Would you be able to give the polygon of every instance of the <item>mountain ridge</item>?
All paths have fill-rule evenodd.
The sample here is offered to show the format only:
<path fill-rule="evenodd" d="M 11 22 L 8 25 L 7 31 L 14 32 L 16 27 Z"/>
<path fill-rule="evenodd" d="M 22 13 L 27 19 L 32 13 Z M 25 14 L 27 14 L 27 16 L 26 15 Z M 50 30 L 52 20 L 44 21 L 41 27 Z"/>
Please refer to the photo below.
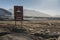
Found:
<path fill-rule="evenodd" d="M 27 16 L 39 17 L 52 17 L 49 15 L 38 11 L 26 9 L 23 9 L 23 13 L 25 14 L 22 15 Z M 11 11 L 14 16 L 14 11 L 13 13 L 14 10 L 13 9 L 9 9 L 10 13 Z"/>

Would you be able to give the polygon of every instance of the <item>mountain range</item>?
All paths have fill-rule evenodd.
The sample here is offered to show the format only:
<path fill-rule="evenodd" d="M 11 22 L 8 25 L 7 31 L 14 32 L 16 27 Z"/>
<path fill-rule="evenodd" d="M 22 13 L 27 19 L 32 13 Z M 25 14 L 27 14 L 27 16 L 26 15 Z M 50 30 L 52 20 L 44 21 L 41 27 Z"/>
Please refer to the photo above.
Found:
<path fill-rule="evenodd" d="M 40 19 L 45 20 L 53 20 L 51 19 L 55 20 L 58 19 L 56 20 L 60 20 L 60 16 L 59 15 L 55 16 L 51 16 L 49 15 L 38 11 L 26 9 L 23 9 L 23 12 L 24 20 L 42 20 Z M 14 20 L 14 10 L 12 9 L 7 10 L 0 8 L 0 20 L 2 18 L 4 20 Z"/>
<path fill-rule="evenodd" d="M 52 17 L 50 15 L 37 11 L 33 10 L 25 9 L 23 9 L 23 15 L 26 16 L 38 17 Z M 10 13 L 11 11 L 14 16 L 14 10 L 13 9 L 9 9 Z"/>

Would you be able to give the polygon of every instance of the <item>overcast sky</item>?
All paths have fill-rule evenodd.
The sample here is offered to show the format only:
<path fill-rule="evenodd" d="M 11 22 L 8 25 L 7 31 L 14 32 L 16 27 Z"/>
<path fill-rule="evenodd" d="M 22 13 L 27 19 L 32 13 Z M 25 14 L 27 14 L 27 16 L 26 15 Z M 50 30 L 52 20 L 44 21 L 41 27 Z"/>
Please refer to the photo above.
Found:
<path fill-rule="evenodd" d="M 30 9 L 35 10 L 48 14 L 53 15 L 60 15 L 60 0 L 0 0 L 0 8 L 8 9 L 13 8 L 14 5 L 17 5 L 24 6 L 25 10 L 26 8 L 32 10 Z"/>

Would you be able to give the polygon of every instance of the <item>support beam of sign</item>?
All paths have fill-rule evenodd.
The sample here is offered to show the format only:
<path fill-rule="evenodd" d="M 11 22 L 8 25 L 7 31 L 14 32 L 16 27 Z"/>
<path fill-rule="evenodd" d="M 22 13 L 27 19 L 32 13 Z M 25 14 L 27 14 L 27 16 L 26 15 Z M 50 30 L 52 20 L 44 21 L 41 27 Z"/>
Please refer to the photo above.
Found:
<path fill-rule="evenodd" d="M 19 21 L 21 22 L 21 27 L 22 27 L 23 15 L 23 6 L 14 6 L 14 13 L 15 25 L 16 27 L 16 22 Z"/>

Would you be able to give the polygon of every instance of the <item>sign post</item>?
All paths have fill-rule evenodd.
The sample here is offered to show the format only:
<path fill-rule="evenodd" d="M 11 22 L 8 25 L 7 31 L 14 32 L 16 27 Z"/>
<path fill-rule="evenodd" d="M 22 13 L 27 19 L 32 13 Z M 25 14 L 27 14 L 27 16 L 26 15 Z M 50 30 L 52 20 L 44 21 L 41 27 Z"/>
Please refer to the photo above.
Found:
<path fill-rule="evenodd" d="M 20 21 L 21 23 L 21 27 L 22 27 L 23 15 L 23 6 L 14 6 L 14 13 L 15 25 L 16 27 L 16 21 Z"/>

